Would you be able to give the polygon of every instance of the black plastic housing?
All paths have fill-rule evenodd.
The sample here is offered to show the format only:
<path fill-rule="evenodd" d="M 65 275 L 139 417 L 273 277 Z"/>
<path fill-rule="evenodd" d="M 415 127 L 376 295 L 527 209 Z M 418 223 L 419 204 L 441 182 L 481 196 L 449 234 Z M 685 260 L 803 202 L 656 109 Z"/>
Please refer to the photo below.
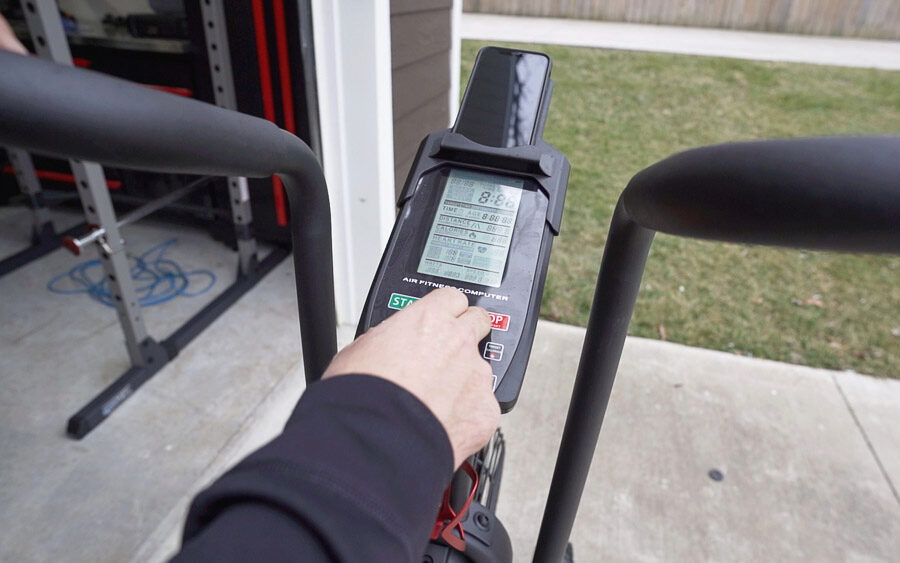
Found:
<path fill-rule="evenodd" d="M 424 560 L 433 563 L 509 563 L 513 561 L 513 553 L 511 541 L 508 533 L 493 511 L 483 506 L 477 502 L 473 502 L 462 522 L 466 538 L 466 547 L 465 552 L 458 551 L 447 545 L 434 541 L 430 542 L 427 547 Z"/>
<path fill-rule="evenodd" d="M 547 78 L 541 95 L 542 99 L 535 125 L 535 137 L 532 144 L 506 148 L 481 145 L 450 129 L 433 133 L 423 140 L 398 201 L 399 214 L 366 301 L 357 334 L 361 334 L 394 312 L 387 307 L 388 300 L 394 292 L 411 297 L 421 297 L 436 287 L 447 285 L 461 289 L 469 296 L 470 304 L 481 306 L 490 311 L 510 315 L 509 331 L 501 336 L 495 330 L 494 339 L 501 337 L 516 343 L 504 360 L 491 366 L 502 371 L 498 378 L 495 394 L 503 412 L 509 412 L 517 400 L 532 346 L 553 239 L 559 232 L 569 173 L 569 162 L 561 152 L 540 139 L 548 112 L 553 83 Z M 432 222 L 442 185 L 440 178 L 450 168 L 465 169 L 519 178 L 525 182 L 525 194 L 533 208 L 543 211 L 543 220 L 529 223 L 529 230 L 513 241 L 503 282 L 499 289 L 418 273 L 413 263 L 421 255 L 428 227 Z M 520 295 L 521 299 L 501 301 L 491 296 L 512 294 Z M 415 283 L 406 281 L 407 274 L 413 274 Z M 514 233 L 520 232 L 519 218 Z"/>

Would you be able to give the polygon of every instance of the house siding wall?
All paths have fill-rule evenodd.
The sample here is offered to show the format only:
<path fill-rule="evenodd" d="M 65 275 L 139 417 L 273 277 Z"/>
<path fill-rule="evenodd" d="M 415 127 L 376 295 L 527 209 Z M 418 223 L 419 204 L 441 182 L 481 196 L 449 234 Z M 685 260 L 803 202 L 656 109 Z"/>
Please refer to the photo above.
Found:
<path fill-rule="evenodd" d="M 451 18 L 452 0 L 391 0 L 391 38 L 395 183 L 396 194 L 401 190 L 420 142 L 427 134 L 447 126 L 450 118 L 449 109 L 451 30 Z"/>

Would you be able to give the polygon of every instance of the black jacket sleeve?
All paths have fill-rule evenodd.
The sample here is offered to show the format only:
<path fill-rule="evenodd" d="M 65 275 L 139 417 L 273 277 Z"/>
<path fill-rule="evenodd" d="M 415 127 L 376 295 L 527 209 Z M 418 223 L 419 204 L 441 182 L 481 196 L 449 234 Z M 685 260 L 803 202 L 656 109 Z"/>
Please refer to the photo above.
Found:
<path fill-rule="evenodd" d="M 185 526 L 182 550 L 173 561 L 351 561 L 420 562 L 432 529 L 442 495 L 452 476 L 452 450 L 445 430 L 428 408 L 411 394 L 387 380 L 367 375 L 344 375 L 313 384 L 305 391 L 281 435 L 239 463 L 194 499 Z"/>

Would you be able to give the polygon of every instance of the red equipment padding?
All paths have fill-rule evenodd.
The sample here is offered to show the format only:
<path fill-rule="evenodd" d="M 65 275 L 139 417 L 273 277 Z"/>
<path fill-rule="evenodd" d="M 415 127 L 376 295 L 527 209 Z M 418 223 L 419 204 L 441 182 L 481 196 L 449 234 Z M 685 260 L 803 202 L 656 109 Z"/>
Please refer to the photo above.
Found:
<path fill-rule="evenodd" d="M 43 179 L 62 182 L 75 183 L 76 181 L 72 174 L 43 170 L 35 170 L 36 174 L 39 179 Z M 107 178 L 106 183 L 109 190 L 116 190 L 121 188 L 122 182 L 117 180 L 108 180 Z M 14 167 L 7 165 L 1 171 L 6 174 L 15 174 Z"/>
<path fill-rule="evenodd" d="M 262 0 L 253 0 L 252 5 L 256 44 L 260 74 L 260 80 L 262 95 L 264 115 L 265 119 L 275 123 L 274 101 L 271 78 L 267 36 L 266 31 L 264 10 Z M 287 217 L 284 192 L 279 176 L 272 176 L 272 182 L 277 224 L 281 226 L 287 226 Z"/>
<path fill-rule="evenodd" d="M 141 84 L 147 87 L 153 89 L 177 95 L 184 97 L 193 97 L 193 91 L 189 88 L 170 86 L 159 85 L 149 84 Z"/>

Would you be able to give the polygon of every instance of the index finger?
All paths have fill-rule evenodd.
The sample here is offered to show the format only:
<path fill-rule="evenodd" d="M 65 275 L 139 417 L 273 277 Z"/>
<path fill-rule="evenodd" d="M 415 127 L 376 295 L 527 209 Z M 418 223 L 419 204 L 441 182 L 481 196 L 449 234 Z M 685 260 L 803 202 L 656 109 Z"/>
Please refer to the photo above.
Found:
<path fill-rule="evenodd" d="M 470 327 L 473 332 L 476 341 L 479 341 L 490 333 L 492 328 L 491 317 L 484 308 L 472 306 L 468 308 L 463 314 L 459 316 L 459 320 L 463 322 Z"/>
<path fill-rule="evenodd" d="M 425 306 L 447 312 L 454 317 L 458 317 L 466 311 L 469 306 L 468 298 L 460 291 L 451 287 L 443 287 L 429 293 L 409 307 L 420 306 Z"/>

